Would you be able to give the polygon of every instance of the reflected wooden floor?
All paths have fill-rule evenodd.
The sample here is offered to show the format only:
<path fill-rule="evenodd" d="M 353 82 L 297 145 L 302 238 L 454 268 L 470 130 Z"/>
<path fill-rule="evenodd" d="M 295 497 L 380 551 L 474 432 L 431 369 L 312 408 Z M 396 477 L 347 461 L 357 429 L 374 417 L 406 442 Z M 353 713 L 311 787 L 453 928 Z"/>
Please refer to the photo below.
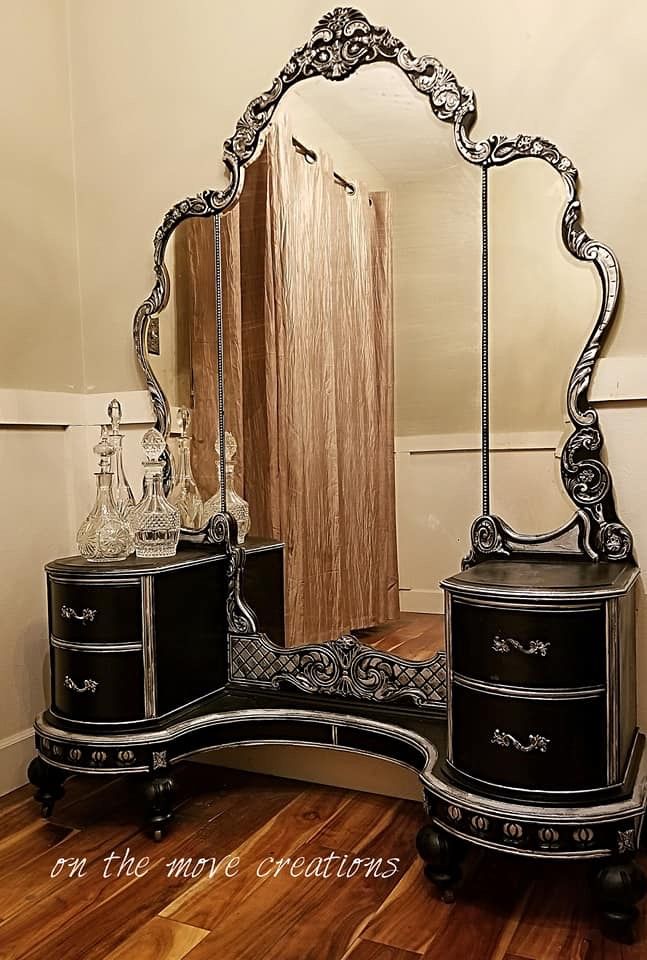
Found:
<path fill-rule="evenodd" d="M 464 881 L 453 906 L 441 903 L 415 859 L 414 837 L 424 818 L 420 804 L 196 764 L 178 766 L 178 808 L 173 830 L 157 845 L 136 829 L 140 812 L 135 779 L 73 778 L 51 822 L 42 821 L 27 786 L 0 800 L 0 958 L 8 960 L 312 960 L 647 960 L 644 900 L 634 946 L 605 942 L 598 931 L 587 880 L 587 864 L 536 864 L 522 858 L 472 850 L 464 864 Z M 276 876 L 258 877 L 259 864 L 267 857 L 311 860 L 334 853 L 352 858 L 397 858 L 397 871 L 388 877 L 291 876 L 285 869 Z M 104 877 L 106 856 L 127 852 L 136 859 L 150 857 L 140 878 L 131 873 Z M 216 858 L 220 863 L 231 854 L 239 857 L 237 873 L 189 876 L 199 858 Z M 59 858 L 86 858 L 82 876 L 50 875 Z M 191 863 L 182 876 L 169 876 L 169 863 L 180 857 Z"/>
<path fill-rule="evenodd" d="M 364 630 L 354 630 L 353 632 L 361 642 L 387 652 L 393 653 L 405 659 L 422 660 L 431 658 L 438 651 L 444 649 L 444 615 L 409 613 L 402 612 L 399 619 L 376 627 Z"/>

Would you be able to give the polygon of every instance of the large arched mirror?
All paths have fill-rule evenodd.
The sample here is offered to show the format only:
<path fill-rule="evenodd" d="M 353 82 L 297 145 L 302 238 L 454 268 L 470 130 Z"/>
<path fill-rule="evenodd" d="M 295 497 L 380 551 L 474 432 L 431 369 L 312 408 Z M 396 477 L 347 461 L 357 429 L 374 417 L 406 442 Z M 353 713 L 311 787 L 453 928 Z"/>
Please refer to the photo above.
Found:
<path fill-rule="evenodd" d="M 470 140 L 474 95 L 434 58 L 415 59 L 386 29 L 373 27 L 357 10 L 339 9 L 321 19 L 310 41 L 294 55 L 269 90 L 249 105 L 224 151 L 232 179 L 225 192 L 207 191 L 172 208 L 155 238 L 157 284 L 135 319 L 135 340 L 161 427 L 174 454 L 169 486 L 190 466 L 199 494 L 184 511 L 185 537 L 223 542 L 231 555 L 230 662 L 233 679 L 277 685 L 284 681 L 307 691 L 406 700 L 428 707 L 443 702 L 443 609 L 438 582 L 461 566 L 493 556 L 558 552 L 590 559 L 621 559 L 631 554 L 631 537 L 615 515 L 610 474 L 601 460 L 601 435 L 587 392 L 592 368 L 614 311 L 618 290 L 618 269 L 611 250 L 591 240 L 580 227 L 575 167 L 546 140 L 524 136 Z M 285 542 L 285 647 L 307 649 L 308 662 L 275 650 L 244 600 L 244 547 L 256 538 Z M 230 530 L 222 514 L 227 484 L 249 505 L 250 526 Z M 350 683 L 347 664 L 362 660 Z"/>

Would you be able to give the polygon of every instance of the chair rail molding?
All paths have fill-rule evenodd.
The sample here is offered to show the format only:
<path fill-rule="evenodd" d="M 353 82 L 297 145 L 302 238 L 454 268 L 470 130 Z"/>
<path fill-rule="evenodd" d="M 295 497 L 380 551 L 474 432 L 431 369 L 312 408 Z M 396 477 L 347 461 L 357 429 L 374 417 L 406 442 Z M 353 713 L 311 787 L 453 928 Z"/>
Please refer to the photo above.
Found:
<path fill-rule="evenodd" d="M 105 422 L 107 406 L 116 393 L 120 400 L 124 411 L 123 424 L 153 424 L 154 417 L 149 395 L 147 390 L 116 391 L 112 393 L 95 393 L 63 392 L 0 388 L 0 426 L 41 426 L 46 427 L 97 426 Z"/>

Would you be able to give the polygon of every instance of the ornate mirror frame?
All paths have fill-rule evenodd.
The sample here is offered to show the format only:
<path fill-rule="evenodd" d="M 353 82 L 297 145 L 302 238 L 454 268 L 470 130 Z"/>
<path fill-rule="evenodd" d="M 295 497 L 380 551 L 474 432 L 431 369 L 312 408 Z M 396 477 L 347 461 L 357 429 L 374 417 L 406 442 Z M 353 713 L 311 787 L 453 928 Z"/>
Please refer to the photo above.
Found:
<path fill-rule="evenodd" d="M 512 137 L 496 134 L 475 142 L 469 136 L 477 115 L 473 90 L 460 85 L 453 73 L 432 56 L 417 57 L 386 28 L 373 25 L 359 10 L 347 7 L 334 9 L 319 20 L 309 40 L 295 52 L 268 89 L 250 102 L 238 122 L 233 137 L 225 141 L 223 158 L 230 180 L 223 190 L 206 190 L 171 207 L 154 237 L 154 287 L 134 316 L 135 351 L 146 378 L 158 429 L 167 437 L 172 424 L 169 403 L 147 357 L 148 330 L 169 301 L 170 287 L 164 252 L 175 226 L 190 217 L 214 217 L 217 291 L 220 271 L 219 240 L 220 216 L 236 203 L 244 185 L 245 168 L 257 157 L 263 145 L 265 132 L 281 99 L 291 87 L 308 78 L 320 76 L 331 81 L 343 81 L 365 64 L 388 61 L 400 69 L 418 92 L 426 96 L 435 118 L 452 126 L 456 148 L 463 159 L 482 168 L 483 273 L 482 360 L 482 514 L 471 526 L 471 551 L 464 563 L 475 564 L 486 558 L 516 554 L 575 555 L 585 559 L 621 561 L 632 557 L 632 536 L 616 515 L 610 471 L 601 459 L 603 442 L 598 416 L 588 397 L 593 369 L 616 312 L 620 286 L 619 264 L 611 248 L 589 237 L 580 223 L 581 207 L 577 192 L 578 172 L 570 159 L 548 140 L 523 134 Z M 576 511 L 570 520 L 558 529 L 539 535 L 520 534 L 490 512 L 487 260 L 487 170 L 524 158 L 536 158 L 552 165 L 561 176 L 567 196 L 560 229 L 564 245 L 576 259 L 593 262 L 601 283 L 601 304 L 590 335 L 569 379 L 566 408 L 573 428 L 561 454 L 561 479 Z M 228 557 L 229 594 L 227 604 L 230 680 L 278 689 L 284 682 L 306 693 L 346 696 L 375 700 L 400 700 L 437 712 L 445 702 L 444 653 L 424 662 L 407 661 L 363 647 L 354 637 L 342 637 L 327 644 L 286 649 L 275 647 L 259 631 L 254 614 L 244 600 L 241 586 L 246 552 L 237 544 L 234 520 L 225 512 L 222 305 L 217 295 L 216 322 L 220 392 L 218 409 L 222 510 L 202 531 L 183 531 L 185 537 L 223 545 Z"/>

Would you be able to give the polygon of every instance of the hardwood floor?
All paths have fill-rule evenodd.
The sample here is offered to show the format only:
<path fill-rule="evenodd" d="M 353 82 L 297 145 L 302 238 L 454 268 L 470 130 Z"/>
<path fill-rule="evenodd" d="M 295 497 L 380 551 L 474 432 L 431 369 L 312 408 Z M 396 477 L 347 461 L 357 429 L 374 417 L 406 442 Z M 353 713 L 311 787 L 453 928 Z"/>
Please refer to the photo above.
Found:
<path fill-rule="evenodd" d="M 422 660 L 431 658 L 438 651 L 444 648 L 444 616 L 432 614 L 408 613 L 402 612 L 399 619 L 382 625 L 364 630 L 354 630 L 353 632 L 361 642 L 381 650 L 393 653 L 405 659 Z"/>
<path fill-rule="evenodd" d="M 647 930 L 644 907 L 637 928 L 638 942 L 629 946 L 604 941 L 598 931 L 587 885 L 586 864 L 535 864 L 520 857 L 471 852 L 465 864 L 465 877 L 455 905 L 442 904 L 424 876 L 414 850 L 414 837 L 425 816 L 416 803 L 187 763 L 177 769 L 179 796 L 176 823 L 161 844 L 155 844 L 138 830 L 138 786 L 133 778 L 109 779 L 86 777 L 72 779 L 50 822 L 42 821 L 28 786 L 0 800 L 0 959 L 5 960 L 348 960 L 595 960 L 647 960 Z M 373 858 L 373 875 L 335 876 L 343 863 L 346 871 L 355 857 Z M 329 861 L 329 876 L 290 876 L 323 865 L 332 853 L 347 860 Z M 112 876 L 102 876 L 110 853 L 132 856 L 129 873 L 123 860 L 112 860 Z M 216 875 L 209 876 L 210 861 L 200 869 L 200 858 L 217 858 Z M 85 857 L 81 876 L 69 876 L 70 866 Z M 292 858 L 275 876 L 276 860 Z M 397 871 L 389 874 L 389 858 L 398 858 Z M 56 872 L 61 857 L 67 859 L 66 869 Z M 136 860 L 143 877 L 134 874 Z"/>

